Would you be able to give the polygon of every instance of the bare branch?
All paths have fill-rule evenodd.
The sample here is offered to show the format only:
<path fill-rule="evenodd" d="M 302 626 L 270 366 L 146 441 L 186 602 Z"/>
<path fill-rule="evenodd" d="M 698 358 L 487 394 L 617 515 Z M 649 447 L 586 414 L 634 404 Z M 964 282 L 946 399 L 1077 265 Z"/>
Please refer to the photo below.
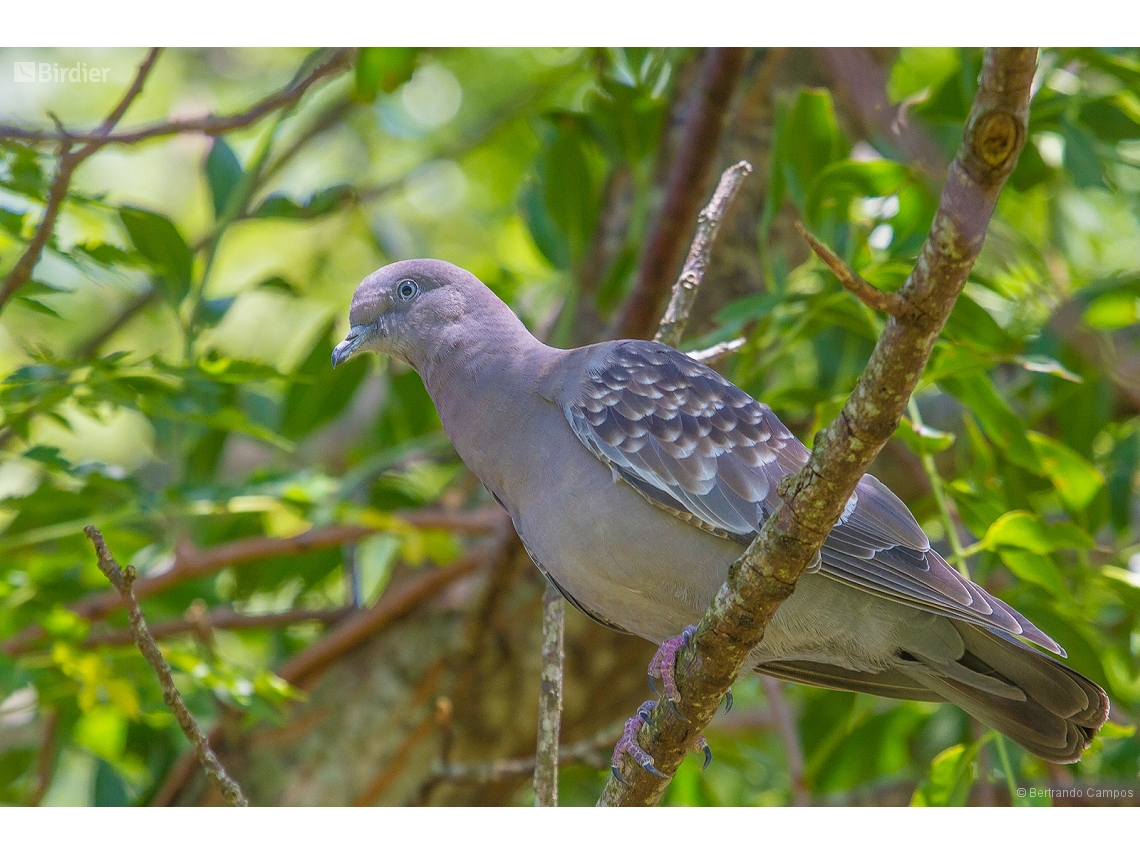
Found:
<path fill-rule="evenodd" d="M 106 142 L 108 135 L 141 91 L 159 53 L 159 48 L 152 48 L 141 63 L 131 85 L 115 107 L 85 145 L 73 149 L 73 143 L 82 140 L 66 132 L 58 132 L 59 160 L 55 176 L 50 187 L 43 215 L 31 239 L 0 287 L 0 312 L 14 293 L 28 281 L 53 231 L 55 222 L 66 196 L 73 173 L 80 164 Z M 0 125 L 0 137 L 19 138 L 10 128 Z"/>
<path fill-rule="evenodd" d="M 351 606 L 326 609 L 300 609 L 262 614 L 241 614 L 230 608 L 223 608 L 200 615 L 158 623 L 149 628 L 151 635 L 155 640 L 198 630 L 203 623 L 211 629 L 262 629 L 284 627 L 312 621 L 323 623 L 337 623 L 355 611 Z M 133 643 L 133 637 L 129 630 L 106 630 L 93 633 L 81 643 L 82 648 L 93 648 L 103 646 L 117 646 Z"/>
<path fill-rule="evenodd" d="M 440 763 L 434 770 L 434 778 L 484 783 L 531 774 L 536 768 L 535 757 L 527 757 L 494 761 L 487 763 Z M 586 764 L 600 769 L 608 767 L 611 745 L 620 737 L 623 725 L 619 723 L 608 727 L 593 736 L 571 745 L 562 747 L 558 752 L 559 764 Z"/>
<path fill-rule="evenodd" d="M 869 308 L 892 315 L 897 315 L 902 311 L 903 303 L 898 293 L 884 292 L 869 283 L 857 274 L 836 254 L 811 233 L 799 220 L 794 225 L 815 253 L 827 266 L 838 279 L 843 286 Z"/>
<path fill-rule="evenodd" d="M 102 128 L 89 132 L 71 132 L 31 130 L 16 126 L 0 125 L 0 136 L 29 143 L 58 142 L 76 142 L 95 143 L 99 147 L 112 144 L 131 144 L 152 139 L 186 133 L 196 133 L 211 136 L 219 136 L 231 131 L 251 125 L 270 113 L 297 103 L 312 86 L 324 79 L 339 73 L 349 67 L 356 51 L 350 49 L 338 49 L 327 59 L 314 67 L 310 72 L 241 113 L 226 115 L 211 114 L 197 118 L 162 122 L 115 134 L 104 132 Z"/>
<path fill-rule="evenodd" d="M 683 136 L 670 169 L 664 200 L 646 244 L 634 289 L 616 321 L 613 338 L 646 338 L 654 328 L 682 250 L 685 233 L 696 215 L 706 190 L 708 175 L 712 168 L 730 101 L 749 51 L 739 48 L 709 48 L 704 57 L 699 78 L 688 101 Z"/>
<path fill-rule="evenodd" d="M 135 573 L 133 565 L 122 569 L 112 555 L 98 529 L 88 525 L 84 530 L 95 549 L 100 569 L 121 597 L 129 615 L 131 631 L 138 649 L 157 675 L 163 691 L 163 700 L 173 713 L 181 728 L 195 750 L 200 764 L 219 790 L 226 803 L 231 806 L 248 806 L 248 802 L 237 783 L 228 774 L 211 748 L 208 741 L 184 703 L 174 684 L 171 670 L 148 631 L 144 617 L 133 592 Z"/>
<path fill-rule="evenodd" d="M 791 594 L 802 571 L 819 550 L 869 464 L 897 427 L 932 349 L 979 252 L 1001 187 L 1012 171 L 1026 138 L 1030 89 L 1036 63 L 1036 49 L 987 49 L 978 92 L 929 233 L 914 269 L 899 293 L 904 305 L 897 316 L 891 316 L 856 387 L 836 420 L 817 436 L 808 465 L 777 488 L 783 500 L 730 572 L 692 639 L 678 656 L 677 677 L 682 698 L 677 716 L 664 704 L 657 705 L 638 737 L 660 771 L 670 777 L 713 715 L 780 604 Z M 631 765 L 627 783 L 610 780 L 599 801 L 603 806 L 657 803 L 668 782 Z"/>
<path fill-rule="evenodd" d="M 740 337 L 700 350 L 689 351 L 685 354 L 694 360 L 708 364 L 713 362 L 721 357 L 739 350 L 748 342 L 745 338 Z"/>
<path fill-rule="evenodd" d="M 561 594 L 551 581 L 547 581 L 543 599 L 543 639 L 541 661 L 541 686 L 539 702 L 538 728 L 534 775 L 535 805 L 539 807 L 557 807 L 558 781 L 559 738 L 562 708 L 563 675 L 564 601 Z"/>
<path fill-rule="evenodd" d="M 179 546 L 168 570 L 139 579 L 133 587 L 139 600 L 156 595 L 186 582 L 210 575 L 225 568 L 278 557 L 302 554 L 358 541 L 377 533 L 383 529 L 361 525 L 332 525 L 312 529 L 290 538 L 279 538 L 259 536 L 240 539 L 206 549 L 189 546 Z M 444 528 L 459 534 L 479 535 L 497 531 L 504 513 L 492 507 L 469 513 L 426 508 L 393 515 L 397 520 L 423 528 Z M 122 600 L 112 592 L 88 595 L 70 605 L 69 609 L 85 620 L 99 620 L 122 607 Z M 47 636 L 41 627 L 32 625 L 0 645 L 0 650 L 10 657 L 25 653 Z"/>
<path fill-rule="evenodd" d="M 725 170 L 709 202 L 698 214 L 696 231 L 686 260 L 679 277 L 672 287 L 670 301 L 653 340 L 675 347 L 679 345 L 701 282 L 707 269 L 712 248 L 721 222 L 745 177 L 752 172 L 752 164 L 742 160 Z"/>
<path fill-rule="evenodd" d="M 277 670 L 278 675 L 292 684 L 303 687 L 315 678 L 329 665 L 456 580 L 472 573 L 484 566 L 490 550 L 477 549 L 446 566 L 425 572 L 392 587 L 371 608 L 355 613 L 340 623 L 331 631 L 285 662 Z"/>

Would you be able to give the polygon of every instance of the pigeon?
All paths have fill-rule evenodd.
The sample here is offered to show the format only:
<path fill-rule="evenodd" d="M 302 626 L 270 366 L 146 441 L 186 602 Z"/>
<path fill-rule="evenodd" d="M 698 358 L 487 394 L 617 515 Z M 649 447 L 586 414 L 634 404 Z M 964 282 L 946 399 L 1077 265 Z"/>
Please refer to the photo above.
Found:
<path fill-rule="evenodd" d="M 606 626 L 662 645 L 649 670 L 662 679 L 667 700 L 678 701 L 672 663 L 743 551 L 778 504 L 777 484 L 804 466 L 810 453 L 770 409 L 703 364 L 664 344 L 620 339 L 572 349 L 554 349 L 535 338 L 507 305 L 473 274 L 441 260 L 419 259 L 390 264 L 365 277 L 352 298 L 348 336 L 332 350 L 333 367 L 361 352 L 387 353 L 418 371 L 458 454 L 507 513 L 537 568 L 573 606 Z M 815 560 L 777 611 L 745 667 L 785 680 L 894 698 L 950 702 L 1041 758 L 1058 763 L 1076 762 L 1108 715 L 1110 702 L 1101 687 L 1054 658 L 1063 648 L 1018 612 L 957 572 L 937 553 L 905 504 L 872 475 L 864 475 Z M 636 743 L 636 716 L 618 747 L 653 772 L 652 760 Z"/>

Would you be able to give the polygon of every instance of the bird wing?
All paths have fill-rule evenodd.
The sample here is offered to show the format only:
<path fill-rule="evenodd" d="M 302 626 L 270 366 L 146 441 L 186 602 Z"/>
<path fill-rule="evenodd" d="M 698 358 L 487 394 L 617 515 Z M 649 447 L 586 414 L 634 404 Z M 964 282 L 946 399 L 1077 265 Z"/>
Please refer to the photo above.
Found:
<path fill-rule="evenodd" d="M 651 503 L 708 532 L 747 545 L 778 504 L 776 488 L 781 479 L 802 469 L 810 453 L 768 408 L 706 366 L 665 345 L 628 339 L 597 350 L 579 383 L 562 405 L 570 426 L 585 446 Z M 821 571 L 843 583 L 928 611 L 1014 635 L 1063 655 L 1063 650 L 1023 616 L 955 571 L 930 545 L 926 536 L 906 506 L 872 475 L 863 477 L 821 550 Z"/>

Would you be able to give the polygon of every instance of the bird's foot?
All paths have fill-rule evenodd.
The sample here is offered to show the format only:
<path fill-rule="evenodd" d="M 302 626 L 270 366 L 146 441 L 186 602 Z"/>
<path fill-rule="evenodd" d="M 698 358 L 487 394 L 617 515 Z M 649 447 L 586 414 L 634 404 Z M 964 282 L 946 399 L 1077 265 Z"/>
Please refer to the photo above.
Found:
<path fill-rule="evenodd" d="M 651 690 L 664 697 L 673 713 L 680 719 L 687 722 L 687 718 L 681 714 L 677 705 L 682 698 L 676 683 L 675 669 L 677 656 L 681 649 L 688 646 L 696 631 L 696 627 L 690 624 L 678 635 L 663 642 L 651 660 L 648 669 L 648 679 Z M 733 698 L 730 688 L 725 695 L 726 704 L 725 709 L 726 714 L 732 708 Z M 655 680 L 660 678 L 664 690 L 659 692 Z"/>
<path fill-rule="evenodd" d="M 627 754 L 644 769 L 651 774 L 663 778 L 667 777 L 654 766 L 652 757 L 638 743 L 638 734 L 642 723 L 647 721 L 657 702 L 651 700 L 643 703 L 639 708 L 637 714 L 626 722 L 623 735 L 615 746 L 611 761 L 611 772 L 620 783 L 628 783 L 620 771 L 622 756 Z M 703 751 L 705 758 L 702 771 L 711 763 L 712 753 L 704 737 L 699 736 L 693 748 Z"/>
<path fill-rule="evenodd" d="M 677 654 L 689 644 L 696 630 L 696 626 L 688 625 L 680 635 L 665 640 L 658 649 L 648 665 L 649 686 L 657 693 L 656 679 L 660 679 L 663 689 L 659 694 L 665 699 L 673 713 L 684 722 L 689 720 L 680 713 L 678 705 L 681 699 L 681 695 L 676 683 L 675 669 Z"/>

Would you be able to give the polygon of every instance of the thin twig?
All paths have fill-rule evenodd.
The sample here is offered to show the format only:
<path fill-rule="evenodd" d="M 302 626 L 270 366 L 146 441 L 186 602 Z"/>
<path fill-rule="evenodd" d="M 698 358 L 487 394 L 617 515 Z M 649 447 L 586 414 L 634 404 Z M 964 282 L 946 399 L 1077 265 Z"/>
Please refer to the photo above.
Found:
<path fill-rule="evenodd" d="M 85 138 L 64 132 L 55 138 L 59 145 L 59 158 L 56 173 L 51 184 L 42 217 L 31 239 L 0 287 L 0 311 L 14 293 L 26 284 L 50 239 L 58 215 L 66 198 L 72 175 L 81 163 L 105 144 L 111 131 L 140 93 L 158 56 L 160 48 L 152 48 L 141 63 L 132 83 L 110 114 L 80 147 L 74 148 L 75 143 L 82 142 Z M 0 137 L 19 138 L 10 128 L 0 126 Z"/>
<path fill-rule="evenodd" d="M 559 737 L 562 708 L 564 623 L 564 600 L 556 586 L 548 580 L 543 599 L 541 674 L 536 758 L 534 774 L 535 806 L 540 807 L 552 807 L 558 804 L 558 781 Z"/>
<path fill-rule="evenodd" d="M 710 363 L 726 355 L 740 350 L 747 342 L 746 338 L 741 337 L 724 342 L 719 343 L 708 348 L 685 352 L 689 357 L 699 362 Z"/>
<path fill-rule="evenodd" d="M 675 347 L 679 345 L 696 297 L 699 286 L 706 272 L 712 248 L 722 220 L 743 181 L 752 171 L 752 165 L 743 159 L 724 171 L 709 202 L 698 214 L 696 232 L 680 275 L 672 287 L 670 300 L 653 340 Z"/>
<path fill-rule="evenodd" d="M 121 597 L 129 615 L 131 629 L 136 645 L 157 676 L 162 687 L 164 703 L 170 708 L 184 733 L 196 751 L 199 763 L 217 787 L 226 803 L 231 806 L 248 806 L 248 802 L 237 783 L 228 774 L 211 748 L 207 739 L 187 708 L 174 684 L 171 670 L 148 631 L 145 620 L 133 591 L 136 570 L 130 564 L 123 570 L 111 553 L 98 529 L 88 525 L 84 530 L 95 549 L 100 569 Z"/>
<path fill-rule="evenodd" d="M 842 412 L 816 439 L 808 462 L 798 474 L 782 481 L 777 491 L 783 500 L 730 571 L 688 645 L 679 653 L 676 674 L 681 697 L 676 715 L 668 704 L 657 704 L 637 738 L 665 778 L 659 778 L 630 763 L 625 783 L 610 779 L 598 804 L 605 805 L 656 804 L 686 753 L 711 721 L 726 691 L 731 687 L 778 607 L 790 596 L 801 573 L 822 546 L 868 466 L 895 431 L 937 339 L 980 250 L 1001 188 L 1013 169 L 1026 139 L 1030 91 L 1038 54 L 1034 48 L 987 49 L 977 93 L 929 233 L 912 272 L 899 293 L 906 310 L 888 318 L 885 329 Z"/>
<path fill-rule="evenodd" d="M 896 317 L 903 309 L 904 305 L 900 296 L 896 293 L 882 291 L 869 283 L 857 274 L 836 254 L 811 233 L 799 220 L 794 225 L 815 253 L 833 273 L 844 287 L 870 308 Z"/>
<path fill-rule="evenodd" d="M 103 132 L 99 129 L 89 132 L 31 130 L 16 126 L 0 125 L 0 136 L 31 143 L 56 142 L 84 142 L 95 143 L 99 146 L 132 144 L 147 140 L 186 133 L 195 133 L 211 136 L 219 136 L 231 131 L 249 126 L 270 113 L 298 102 L 310 88 L 323 79 L 341 72 L 349 66 L 355 53 L 353 49 L 338 49 L 328 59 L 314 67 L 310 72 L 241 113 L 226 115 L 211 114 L 196 118 L 162 122 L 115 134 Z"/>
<path fill-rule="evenodd" d="M 699 77 L 687 102 L 683 135 L 670 168 L 663 202 L 647 241 L 633 291 L 615 322 L 612 338 L 645 338 L 654 330 L 683 248 L 688 225 L 695 218 L 706 190 L 709 173 L 712 169 L 729 104 L 744 66 L 748 51 L 740 48 L 710 48 L 705 53 Z"/>
<path fill-rule="evenodd" d="M 433 780 L 445 779 L 483 784 L 533 773 L 536 768 L 536 758 L 532 756 L 494 761 L 487 763 L 452 763 L 444 762 L 437 764 L 433 771 Z M 610 750 L 615 740 L 620 737 L 623 725 L 619 723 L 607 727 L 591 737 L 561 748 L 558 752 L 559 764 L 586 764 L 600 769 L 607 767 L 610 757 Z"/>
<path fill-rule="evenodd" d="M 305 688 L 338 659 L 413 610 L 427 599 L 439 593 L 454 581 L 485 566 L 491 550 L 475 550 L 452 564 L 422 573 L 401 583 L 392 585 L 371 608 L 354 614 L 318 640 L 289 659 L 276 669 L 277 674 L 291 684 Z M 193 773 L 195 765 L 189 756 L 185 755 L 172 766 L 153 803 L 160 806 L 173 804 Z M 221 728 L 216 726 L 207 737 L 210 743 L 221 737 Z"/>
<path fill-rule="evenodd" d="M 150 628 L 151 635 L 156 640 L 195 631 L 204 624 L 211 629 L 264 629 L 291 626 L 305 622 L 336 623 L 353 613 L 351 606 L 326 609 L 300 609 L 262 614 L 241 614 L 230 608 L 223 608 L 200 615 L 158 623 Z M 81 647 L 90 648 L 105 646 L 117 646 L 133 643 L 133 637 L 128 629 L 94 632 L 82 642 Z"/>

